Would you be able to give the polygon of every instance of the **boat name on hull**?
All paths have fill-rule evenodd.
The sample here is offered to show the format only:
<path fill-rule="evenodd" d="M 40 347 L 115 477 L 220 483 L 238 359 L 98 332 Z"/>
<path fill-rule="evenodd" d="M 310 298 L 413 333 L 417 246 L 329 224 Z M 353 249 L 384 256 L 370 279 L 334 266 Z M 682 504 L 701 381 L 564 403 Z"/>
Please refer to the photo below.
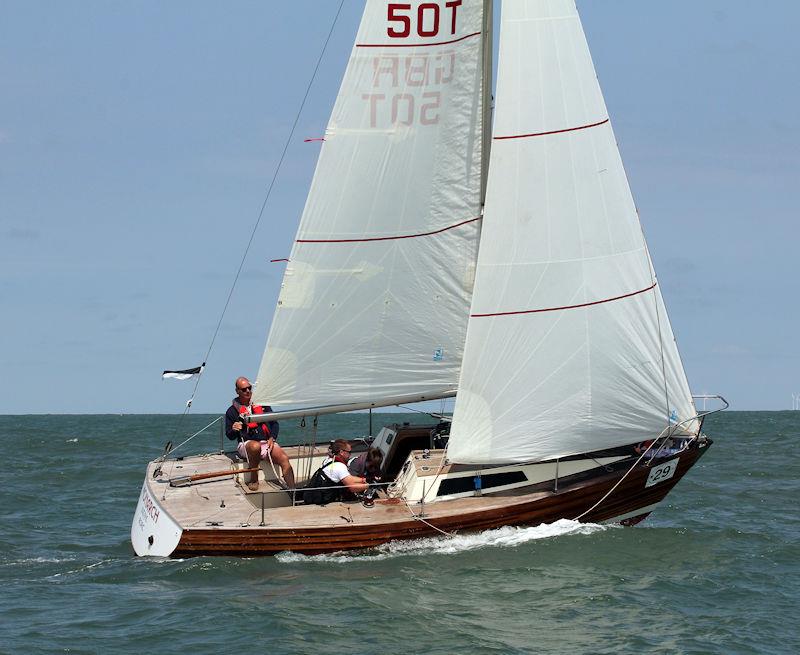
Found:
<path fill-rule="evenodd" d="M 147 514 L 143 518 L 149 517 L 154 523 L 157 523 L 160 513 L 146 488 L 143 488 L 141 497 L 142 503 L 141 507 L 143 514 Z"/>

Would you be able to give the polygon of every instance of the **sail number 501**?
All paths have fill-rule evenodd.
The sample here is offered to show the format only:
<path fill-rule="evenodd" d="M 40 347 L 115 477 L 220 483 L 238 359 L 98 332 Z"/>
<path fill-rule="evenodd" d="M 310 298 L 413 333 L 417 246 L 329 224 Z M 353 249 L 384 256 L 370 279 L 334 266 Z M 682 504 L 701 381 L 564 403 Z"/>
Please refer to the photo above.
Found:
<path fill-rule="evenodd" d="M 442 13 L 446 23 L 449 17 L 450 34 L 454 35 L 456 31 L 457 10 L 462 5 L 462 0 L 447 0 L 444 4 L 444 11 L 438 3 L 426 2 L 419 4 L 414 12 L 410 3 L 388 3 L 388 20 L 390 24 L 387 30 L 388 36 L 394 38 L 402 38 L 410 36 L 413 26 L 417 35 L 421 37 L 430 37 L 439 35 Z"/>
<path fill-rule="evenodd" d="M 649 487 L 669 479 L 673 476 L 676 470 L 679 459 L 677 458 L 652 468 L 648 476 L 645 487 Z"/>

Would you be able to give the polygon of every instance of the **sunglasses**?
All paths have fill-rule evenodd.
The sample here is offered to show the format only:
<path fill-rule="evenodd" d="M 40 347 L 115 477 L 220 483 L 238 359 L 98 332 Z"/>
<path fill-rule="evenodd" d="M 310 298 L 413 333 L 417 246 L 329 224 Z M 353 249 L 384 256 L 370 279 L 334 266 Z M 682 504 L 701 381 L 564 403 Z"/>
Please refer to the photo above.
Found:
<path fill-rule="evenodd" d="M 252 390 L 252 386 L 248 386 L 246 387 L 240 387 L 242 388 L 237 387 L 237 391 L 242 392 L 251 392 Z"/>

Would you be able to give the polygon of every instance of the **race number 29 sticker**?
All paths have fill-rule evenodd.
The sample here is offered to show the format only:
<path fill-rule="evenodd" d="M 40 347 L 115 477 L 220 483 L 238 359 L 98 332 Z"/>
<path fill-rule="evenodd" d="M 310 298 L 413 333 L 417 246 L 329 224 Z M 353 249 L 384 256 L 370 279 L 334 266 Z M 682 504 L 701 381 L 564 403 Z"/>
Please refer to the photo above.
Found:
<path fill-rule="evenodd" d="M 645 487 L 649 487 L 669 479 L 673 476 L 676 470 L 679 459 L 677 458 L 661 464 L 655 467 L 650 472 Z"/>

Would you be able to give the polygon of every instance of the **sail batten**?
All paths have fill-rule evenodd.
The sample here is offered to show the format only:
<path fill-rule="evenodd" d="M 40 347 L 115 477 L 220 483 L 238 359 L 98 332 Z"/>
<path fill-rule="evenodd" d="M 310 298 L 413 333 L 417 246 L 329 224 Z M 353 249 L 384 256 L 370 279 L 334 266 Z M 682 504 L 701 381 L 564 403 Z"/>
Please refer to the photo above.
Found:
<path fill-rule="evenodd" d="M 597 127 L 609 122 L 608 118 L 597 122 L 579 126 L 552 130 L 521 134 L 494 136 L 493 139 L 498 140 L 502 140 L 526 138 L 540 137 L 576 131 Z"/>
<path fill-rule="evenodd" d="M 583 308 L 624 299 L 655 289 L 656 282 L 646 288 L 610 298 L 572 305 L 567 305 L 556 307 L 533 309 L 487 313 L 471 313 L 469 317 L 491 317 L 541 313 Z"/>
<path fill-rule="evenodd" d="M 454 39 L 433 42 L 401 43 L 357 43 L 356 48 L 387 48 L 391 49 L 398 48 L 411 48 L 434 47 L 453 44 L 468 39 L 481 36 L 481 31 L 477 31 Z"/>
<path fill-rule="evenodd" d="M 478 216 L 473 218 L 468 219 L 431 231 L 413 234 L 406 234 L 387 236 L 374 236 L 370 237 L 366 236 L 355 238 L 315 239 L 306 239 L 300 238 L 295 241 L 298 243 L 359 243 L 375 241 L 382 241 L 406 239 L 431 236 L 480 220 L 482 216 Z"/>

